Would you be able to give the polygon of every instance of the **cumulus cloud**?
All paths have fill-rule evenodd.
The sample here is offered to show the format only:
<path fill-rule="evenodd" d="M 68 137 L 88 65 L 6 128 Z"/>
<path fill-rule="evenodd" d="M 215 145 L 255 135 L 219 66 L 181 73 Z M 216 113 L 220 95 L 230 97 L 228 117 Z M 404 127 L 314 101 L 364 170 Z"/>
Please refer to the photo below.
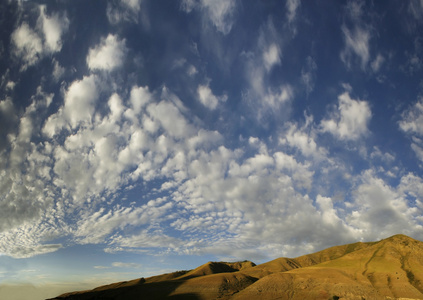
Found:
<path fill-rule="evenodd" d="M 338 105 L 336 109 L 332 114 L 331 118 L 329 119 L 322 120 L 320 125 L 323 132 L 328 132 L 332 134 L 340 140 L 356 140 L 368 133 L 368 125 L 372 114 L 368 102 L 360 100 L 355 100 L 351 98 L 348 92 L 345 92 L 338 97 Z"/>
<path fill-rule="evenodd" d="M 90 49 L 87 58 L 87 63 L 88 67 L 92 70 L 100 70 L 111 71 L 119 67 L 123 64 L 125 54 L 127 51 L 125 44 L 125 39 L 121 40 L 115 35 L 110 34 L 105 38 L 101 38 L 100 44 Z"/>
<path fill-rule="evenodd" d="M 203 15 L 206 18 L 215 26 L 218 31 L 226 35 L 230 32 L 234 23 L 234 14 L 236 6 L 236 0 L 183 0 L 181 3 L 181 7 L 185 12 L 189 13 L 193 10 L 199 10 Z"/>

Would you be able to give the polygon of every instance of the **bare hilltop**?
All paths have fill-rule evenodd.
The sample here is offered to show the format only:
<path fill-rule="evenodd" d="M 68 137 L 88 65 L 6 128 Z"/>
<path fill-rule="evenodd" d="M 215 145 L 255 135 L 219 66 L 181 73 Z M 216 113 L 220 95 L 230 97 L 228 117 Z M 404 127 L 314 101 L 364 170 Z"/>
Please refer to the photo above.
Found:
<path fill-rule="evenodd" d="M 323 300 L 350 299 L 364 300 L 379 299 L 423 299 L 423 243 L 404 235 L 396 235 L 378 242 L 356 243 L 332 247 L 319 252 L 294 258 L 279 258 L 269 262 L 257 265 L 249 261 L 231 263 L 225 262 L 210 262 L 190 271 L 182 271 L 129 281 L 115 283 L 99 287 L 92 290 L 67 293 L 52 299 L 58 300 L 125 299 L 250 299 L 319 299 Z"/>

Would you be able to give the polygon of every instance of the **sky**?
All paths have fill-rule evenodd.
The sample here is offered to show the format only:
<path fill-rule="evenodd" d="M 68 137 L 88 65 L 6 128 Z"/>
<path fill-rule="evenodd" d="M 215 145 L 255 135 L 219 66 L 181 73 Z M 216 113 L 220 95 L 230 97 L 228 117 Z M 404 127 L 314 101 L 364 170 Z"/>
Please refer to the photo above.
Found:
<path fill-rule="evenodd" d="M 91 286 L 193 268 L 209 261 L 249 260 L 260 263 L 279 257 L 295 257 L 332 246 L 360 241 L 374 241 L 400 233 L 423 241 L 423 1 L 180 0 L 8 1 L 0 5 L 0 292 L 17 285 L 60 287 Z"/>

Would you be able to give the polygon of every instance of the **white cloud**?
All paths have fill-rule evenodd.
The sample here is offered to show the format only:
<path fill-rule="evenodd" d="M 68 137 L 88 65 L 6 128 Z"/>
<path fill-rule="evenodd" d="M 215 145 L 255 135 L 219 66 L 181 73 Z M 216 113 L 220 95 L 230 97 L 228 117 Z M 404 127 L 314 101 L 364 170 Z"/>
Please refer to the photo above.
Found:
<path fill-rule="evenodd" d="M 148 86 L 144 87 L 138 87 L 134 86 L 131 90 L 130 97 L 130 101 L 135 114 L 139 114 L 140 113 L 142 108 L 148 103 L 149 103 L 152 98 L 152 96 L 149 90 Z"/>
<path fill-rule="evenodd" d="M 324 160 L 327 156 L 327 151 L 323 148 L 318 146 L 316 141 L 317 139 L 317 130 L 313 128 L 313 116 L 306 116 L 306 122 L 301 128 L 297 124 L 291 123 L 287 124 L 287 130 L 284 134 L 280 136 L 279 142 L 284 145 L 288 145 L 291 147 L 299 149 L 302 155 L 314 158 L 315 161 L 320 161 Z"/>
<path fill-rule="evenodd" d="M 322 120 L 320 125 L 323 132 L 328 132 L 342 140 L 356 140 L 368 133 L 368 124 L 372 114 L 368 102 L 360 100 L 355 100 L 351 98 L 348 92 L 345 92 L 338 97 L 338 104 L 337 111 L 333 112 L 331 118 L 329 119 Z"/>
<path fill-rule="evenodd" d="M 62 44 L 61 35 L 62 37 L 63 32 L 67 30 L 69 25 L 69 19 L 65 16 L 60 16 L 57 14 L 55 14 L 50 17 L 46 15 L 46 6 L 40 6 L 40 14 L 38 22 L 39 22 L 43 32 L 45 40 L 45 45 L 46 49 L 50 52 L 57 52 L 61 50 Z"/>
<path fill-rule="evenodd" d="M 58 250 L 63 247 L 61 244 L 48 244 L 42 245 L 38 244 L 33 246 L 28 247 L 24 247 L 16 246 L 8 248 L 6 254 L 7 254 L 14 258 L 27 258 L 32 257 L 38 255 L 54 252 Z"/>
<path fill-rule="evenodd" d="M 197 89 L 197 93 L 199 101 L 205 106 L 210 109 L 213 110 L 218 106 L 219 102 L 223 102 L 227 100 L 227 96 L 226 95 L 218 97 L 214 95 L 212 91 L 208 85 L 199 85 Z"/>
<path fill-rule="evenodd" d="M 92 70 L 100 70 L 111 71 L 114 69 L 118 68 L 123 64 L 125 55 L 127 51 L 125 44 L 125 39 L 121 40 L 115 35 L 110 34 L 105 38 L 101 38 L 100 44 L 90 49 L 87 58 L 87 63 L 88 67 Z"/>
<path fill-rule="evenodd" d="M 61 51 L 62 43 L 61 37 L 67 29 L 69 25 L 69 21 L 65 15 L 61 16 L 54 14 L 50 17 L 46 15 L 46 10 L 45 6 L 40 6 L 40 13 L 35 30 L 31 29 L 29 25 L 24 22 L 14 30 L 11 36 L 11 41 L 14 47 L 13 50 L 13 55 L 23 60 L 21 70 L 25 70 L 29 67 L 34 65 L 47 54 Z"/>
<path fill-rule="evenodd" d="M 80 124 L 86 122 L 90 122 L 93 115 L 95 101 L 97 100 L 98 94 L 97 90 L 94 75 L 89 77 L 84 77 L 81 81 L 77 81 L 73 82 L 66 92 L 65 96 L 65 100 L 63 112 L 65 117 L 69 122 L 72 128 L 76 128 Z"/>
<path fill-rule="evenodd" d="M 38 62 L 42 55 L 43 51 L 43 45 L 42 40 L 37 33 L 30 28 L 27 23 L 23 23 L 16 29 L 14 31 L 11 36 L 12 43 L 15 48 L 14 52 L 15 56 L 22 58 L 24 62 L 21 69 L 25 69 L 28 67 L 33 65 Z"/>
<path fill-rule="evenodd" d="M 399 123 L 400 129 L 406 132 L 418 135 L 419 136 L 423 136 L 423 98 L 420 98 L 410 109 L 404 112 L 402 116 L 402 120 Z"/>
<path fill-rule="evenodd" d="M 166 101 L 162 101 L 157 104 L 150 104 L 147 108 L 148 113 L 150 114 L 152 118 L 159 121 L 162 126 L 172 137 L 181 138 L 190 136 L 194 133 L 194 129 L 187 121 L 183 116 L 178 108 L 172 103 Z"/>
<path fill-rule="evenodd" d="M 299 151 L 301 155 L 267 147 L 265 141 L 258 138 L 245 138 L 249 151 L 224 147 L 222 134 L 202 129 L 200 123 L 191 122 L 186 109 L 178 98 L 167 89 L 160 94 L 145 87 L 134 86 L 126 97 L 113 92 L 101 108 L 95 102 L 98 95 L 96 77 L 91 76 L 72 83 L 66 91 L 64 104 L 50 119 L 64 121 L 64 127 L 45 126 L 45 140 L 35 148 L 30 145 L 36 119 L 32 118 L 42 106 L 38 104 L 30 107 L 21 122 L 22 129 L 16 135 L 13 159 L 16 169 L 1 173 L 0 188 L 3 194 L 9 190 L 19 196 L 10 200 L 20 209 L 13 218 L 12 231 L 7 214 L 11 212 L 1 208 L 5 215 L 0 220 L 5 232 L 0 237 L 0 252 L 16 257 L 26 257 L 60 249 L 61 245 L 44 243 L 56 237 L 66 235 L 76 243 L 85 244 L 90 243 L 103 244 L 107 252 L 202 254 L 209 253 L 240 258 L 245 255 L 256 257 L 294 256 L 320 248 L 330 243 L 350 242 L 367 234 L 369 226 L 377 227 L 376 221 L 386 224 L 378 216 L 376 207 L 384 207 L 403 227 L 405 217 L 411 217 L 413 226 L 417 226 L 416 215 L 404 200 L 409 190 L 420 199 L 419 178 L 410 175 L 402 180 L 401 189 L 391 187 L 371 174 L 353 179 L 359 182 L 349 207 L 322 193 L 312 199 L 308 194 L 316 182 L 316 171 L 327 154 L 319 145 L 312 117 L 306 116 L 305 125 L 289 124 L 280 139 L 283 147 L 288 146 Z M 123 189 L 138 181 L 159 183 L 158 192 L 165 196 L 158 198 L 153 190 L 141 195 L 134 202 L 116 201 Z M 356 114 L 360 101 L 351 99 L 347 93 L 340 96 L 340 108 L 337 115 L 339 128 L 346 117 Z M 19 179 L 22 184 L 12 184 L 23 163 L 22 157 L 26 157 L 28 176 Z M 90 113 L 73 116 L 79 110 L 71 105 L 71 101 L 83 101 L 78 105 Z M 26 193 L 30 190 L 39 202 L 30 201 Z M 79 221 L 75 224 L 68 223 L 66 216 Z M 369 210 L 360 210 L 362 203 L 368 203 Z M 53 135 L 66 126 L 73 129 Z M 179 231 L 184 234 L 178 238 L 172 231 Z M 23 224 L 38 222 L 36 227 Z M 131 267 L 120 263 L 113 266 Z M 393 201 L 384 202 L 385 196 Z M 30 152 L 29 156 L 21 155 Z"/>

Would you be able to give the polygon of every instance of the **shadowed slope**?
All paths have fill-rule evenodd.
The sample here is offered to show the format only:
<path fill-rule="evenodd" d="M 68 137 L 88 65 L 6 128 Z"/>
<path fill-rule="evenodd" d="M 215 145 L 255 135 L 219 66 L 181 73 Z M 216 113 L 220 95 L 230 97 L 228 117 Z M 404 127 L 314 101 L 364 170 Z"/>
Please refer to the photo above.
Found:
<path fill-rule="evenodd" d="M 229 273 L 247 269 L 256 266 L 253 262 L 249 261 L 244 261 L 240 262 L 236 262 L 232 263 L 226 262 L 209 262 L 179 277 L 179 279 L 185 278 L 185 279 L 202 276 L 220 273 Z"/>
<path fill-rule="evenodd" d="M 79 292 L 62 295 L 55 299 L 159 299 L 320 299 L 324 300 L 333 299 L 423 299 L 423 243 L 403 235 L 397 235 L 377 242 L 352 244 L 332 247 L 325 250 L 293 259 L 281 258 L 256 266 L 252 263 L 247 261 L 235 263 L 209 262 L 193 270 L 172 273 L 100 287 L 91 291 Z"/>

